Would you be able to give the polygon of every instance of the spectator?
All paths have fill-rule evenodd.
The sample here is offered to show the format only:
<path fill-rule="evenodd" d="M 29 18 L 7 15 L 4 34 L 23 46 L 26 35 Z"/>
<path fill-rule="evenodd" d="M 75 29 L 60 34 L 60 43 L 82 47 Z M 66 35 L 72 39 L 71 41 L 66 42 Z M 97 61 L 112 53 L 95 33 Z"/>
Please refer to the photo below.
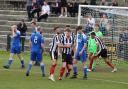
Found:
<path fill-rule="evenodd" d="M 68 3 L 68 11 L 71 17 L 75 17 L 76 9 L 75 11 L 76 7 L 74 6 L 75 4 L 75 2 L 70 2 L 72 3 Z"/>
<path fill-rule="evenodd" d="M 100 5 L 107 6 L 108 4 L 106 0 L 101 0 L 101 1 Z"/>
<path fill-rule="evenodd" d="M 38 4 L 36 0 L 33 0 L 33 4 L 32 8 L 31 17 L 34 18 L 34 14 L 37 13 L 37 18 L 39 18 L 39 14 L 41 10 L 41 8 L 39 4 Z"/>
<path fill-rule="evenodd" d="M 118 4 L 117 0 L 112 0 L 112 6 L 118 6 Z"/>
<path fill-rule="evenodd" d="M 95 20 L 90 14 L 86 19 L 87 23 L 85 29 L 85 33 L 87 34 L 93 30 L 95 26 Z"/>
<path fill-rule="evenodd" d="M 108 19 L 107 19 L 105 14 L 103 14 L 100 19 L 100 24 L 99 22 L 100 27 L 100 31 L 104 34 L 102 35 L 107 35 L 109 33 L 107 31 L 109 30 L 109 26 Z"/>
<path fill-rule="evenodd" d="M 40 21 L 42 19 L 48 20 L 47 19 L 50 13 L 50 6 L 46 3 L 48 2 L 44 2 L 44 6 L 43 4 L 41 14 L 37 20 Z"/>
<path fill-rule="evenodd" d="M 27 9 L 28 19 L 29 21 L 33 20 L 30 18 L 32 18 L 31 16 L 32 4 L 32 0 L 27 0 L 27 4 L 26 5 Z"/>
<path fill-rule="evenodd" d="M 90 5 L 96 5 L 96 0 L 91 0 L 90 3 Z"/>
<path fill-rule="evenodd" d="M 44 3 L 45 0 L 37 0 L 38 5 L 40 5 L 42 7 Z"/>
<path fill-rule="evenodd" d="M 23 19 L 22 20 L 17 26 L 17 28 L 20 32 L 22 37 L 21 36 L 21 41 L 22 49 L 21 49 L 24 53 L 24 45 L 26 33 L 27 29 L 27 25 L 25 23 Z"/>
<path fill-rule="evenodd" d="M 60 1 L 58 0 L 56 0 L 55 4 L 53 4 L 51 5 L 52 9 L 52 13 L 55 13 L 56 15 L 60 14 Z"/>
<path fill-rule="evenodd" d="M 88 5 L 88 4 L 87 0 L 85 0 L 83 4 L 84 5 Z"/>
<path fill-rule="evenodd" d="M 58 17 L 63 17 L 63 16 L 67 17 L 67 0 L 61 0 L 60 5 L 61 3 L 61 15 Z M 65 12 L 65 13 L 64 14 L 64 12 Z"/>

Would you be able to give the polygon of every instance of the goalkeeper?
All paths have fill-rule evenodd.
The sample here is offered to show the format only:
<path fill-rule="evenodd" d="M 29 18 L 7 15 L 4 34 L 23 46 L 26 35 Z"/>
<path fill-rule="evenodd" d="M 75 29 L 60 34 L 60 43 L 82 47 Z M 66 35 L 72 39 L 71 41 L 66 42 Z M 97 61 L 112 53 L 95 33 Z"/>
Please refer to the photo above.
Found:
<path fill-rule="evenodd" d="M 95 39 L 93 39 L 90 37 L 89 36 L 88 45 L 89 57 L 89 61 L 94 54 L 95 56 L 95 54 L 97 51 L 97 47 Z M 103 37 L 102 31 L 101 33 L 99 30 L 99 24 L 96 24 L 93 32 L 95 32 L 96 36 L 102 39 Z M 95 69 L 96 61 L 94 61 L 92 66 L 92 70 L 93 72 Z M 88 71 L 91 71 L 91 70 L 88 69 Z"/>

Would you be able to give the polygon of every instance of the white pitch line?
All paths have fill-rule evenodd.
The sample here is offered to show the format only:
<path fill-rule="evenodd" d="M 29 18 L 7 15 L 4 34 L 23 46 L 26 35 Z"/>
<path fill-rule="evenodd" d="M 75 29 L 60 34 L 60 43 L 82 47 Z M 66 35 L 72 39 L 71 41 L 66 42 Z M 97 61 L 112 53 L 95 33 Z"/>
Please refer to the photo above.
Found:
<path fill-rule="evenodd" d="M 115 83 L 120 84 L 128 85 L 128 82 L 116 81 L 103 79 L 91 78 L 88 79 L 100 81 Z M 20 70 L 8 69 L 0 69 L 0 71 L 4 71 L 15 72 L 24 72 L 25 74 L 25 71 L 24 70 Z M 41 74 L 41 72 L 33 72 L 31 73 L 37 74 Z"/>
<path fill-rule="evenodd" d="M 103 79 L 91 78 L 89 78 L 89 79 L 102 81 L 114 83 L 123 84 L 128 85 L 128 82 L 116 81 Z"/>

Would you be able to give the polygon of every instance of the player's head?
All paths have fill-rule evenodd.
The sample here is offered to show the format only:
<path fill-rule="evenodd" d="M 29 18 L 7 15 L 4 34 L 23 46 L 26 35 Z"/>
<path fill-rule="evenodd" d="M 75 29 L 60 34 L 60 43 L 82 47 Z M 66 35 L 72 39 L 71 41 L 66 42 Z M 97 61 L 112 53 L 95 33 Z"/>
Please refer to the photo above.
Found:
<path fill-rule="evenodd" d="M 16 32 L 17 30 L 17 26 L 16 25 L 12 25 L 11 28 L 12 31 Z"/>
<path fill-rule="evenodd" d="M 31 26 L 34 27 L 36 26 L 36 21 L 34 20 L 31 21 Z"/>
<path fill-rule="evenodd" d="M 65 32 L 67 30 L 65 29 L 70 29 L 70 25 L 66 25 L 64 29 Z"/>
<path fill-rule="evenodd" d="M 88 18 L 92 19 L 92 15 L 90 15 L 92 14 L 88 15 Z"/>
<path fill-rule="evenodd" d="M 69 37 L 71 36 L 71 30 L 70 29 L 66 29 L 66 36 Z"/>
<path fill-rule="evenodd" d="M 104 14 L 103 13 L 102 18 L 106 18 L 106 14 Z"/>
<path fill-rule="evenodd" d="M 40 26 L 39 27 L 38 25 L 37 30 L 41 35 L 43 32 L 43 28 Z"/>
<path fill-rule="evenodd" d="M 25 22 L 24 19 L 21 19 L 21 23 L 23 24 Z"/>
<path fill-rule="evenodd" d="M 96 35 L 95 32 L 92 32 L 91 34 L 91 38 L 94 39 Z"/>
<path fill-rule="evenodd" d="M 60 34 L 60 28 L 58 27 L 54 27 L 54 29 L 53 29 L 56 34 Z"/>
<path fill-rule="evenodd" d="M 33 3 L 36 3 L 36 0 L 32 0 Z"/>
<path fill-rule="evenodd" d="M 48 2 L 44 1 L 44 5 L 47 5 L 47 3 Z"/>
<path fill-rule="evenodd" d="M 82 26 L 78 26 L 76 29 L 76 32 L 80 34 L 84 33 L 83 32 Z"/>
<path fill-rule="evenodd" d="M 97 32 L 99 31 L 99 24 L 97 22 L 95 25 L 94 31 Z"/>

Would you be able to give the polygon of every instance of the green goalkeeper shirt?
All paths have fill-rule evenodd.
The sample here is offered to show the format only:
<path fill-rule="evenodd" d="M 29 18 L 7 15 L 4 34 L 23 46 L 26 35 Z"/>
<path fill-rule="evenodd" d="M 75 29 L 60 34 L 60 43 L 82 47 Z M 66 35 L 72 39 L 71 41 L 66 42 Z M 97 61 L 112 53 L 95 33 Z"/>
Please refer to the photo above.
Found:
<path fill-rule="evenodd" d="M 97 49 L 97 47 L 95 39 L 93 39 L 90 37 L 88 42 L 88 46 L 89 52 L 93 53 L 94 55 L 96 53 Z M 101 39 L 103 36 L 102 32 L 99 31 L 94 33 L 96 33 L 96 36 L 100 37 Z"/>

